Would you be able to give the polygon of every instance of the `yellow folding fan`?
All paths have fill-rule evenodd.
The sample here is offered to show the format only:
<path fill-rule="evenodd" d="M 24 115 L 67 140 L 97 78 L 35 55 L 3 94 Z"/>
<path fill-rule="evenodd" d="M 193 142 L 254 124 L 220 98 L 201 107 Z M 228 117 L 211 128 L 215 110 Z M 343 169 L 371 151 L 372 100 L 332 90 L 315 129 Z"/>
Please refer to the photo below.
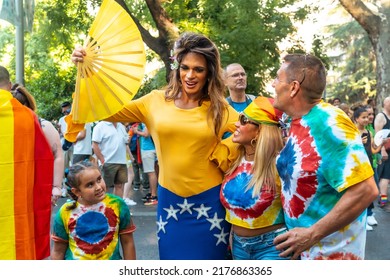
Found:
<path fill-rule="evenodd" d="M 78 68 L 75 93 L 73 97 L 72 116 L 72 122 L 80 124 L 100 120 L 108 117 L 120 111 L 126 103 L 132 99 L 137 92 L 141 84 L 144 74 L 146 59 L 144 44 L 140 33 L 136 25 L 128 13 L 115 0 L 104 0 L 92 25 L 84 45 L 86 52 L 83 63 L 78 62 Z"/>

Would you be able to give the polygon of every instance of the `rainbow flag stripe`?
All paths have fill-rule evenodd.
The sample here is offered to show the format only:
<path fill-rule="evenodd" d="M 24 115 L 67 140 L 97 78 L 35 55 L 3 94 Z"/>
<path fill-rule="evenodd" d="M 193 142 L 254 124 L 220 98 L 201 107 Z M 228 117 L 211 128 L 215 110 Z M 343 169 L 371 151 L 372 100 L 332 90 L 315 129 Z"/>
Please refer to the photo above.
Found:
<path fill-rule="evenodd" d="M 22 105 L 7 91 L 0 90 L 0 192 L 0 259 L 11 260 L 18 259 L 22 260 L 41 259 L 47 258 L 50 254 L 50 231 L 51 209 L 51 194 L 53 174 L 53 155 L 34 112 Z"/>

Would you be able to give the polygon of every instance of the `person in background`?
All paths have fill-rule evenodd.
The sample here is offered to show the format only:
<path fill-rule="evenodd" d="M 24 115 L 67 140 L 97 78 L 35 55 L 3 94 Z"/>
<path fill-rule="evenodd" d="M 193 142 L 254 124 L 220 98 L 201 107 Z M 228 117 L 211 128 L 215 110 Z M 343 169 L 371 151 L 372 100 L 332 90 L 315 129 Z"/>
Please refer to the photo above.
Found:
<path fill-rule="evenodd" d="M 0 260 L 26 260 L 47 259 L 50 254 L 50 240 L 51 202 L 52 194 L 58 194 L 53 186 L 54 160 L 52 149 L 48 143 L 35 113 L 30 109 L 20 103 L 10 92 L 12 85 L 9 72 L 5 67 L 0 66 L 0 188 Z"/>
<path fill-rule="evenodd" d="M 344 103 L 341 103 L 339 106 L 340 109 L 344 111 L 347 115 L 348 117 L 352 119 L 353 115 L 353 112 L 348 104 Z"/>
<path fill-rule="evenodd" d="M 375 116 L 374 110 L 371 106 L 367 105 L 366 110 L 368 114 L 368 123 L 366 127 L 367 130 L 371 133 L 372 137 L 373 140 L 375 136 L 374 120 Z M 376 152 L 378 153 L 373 153 L 372 156 L 372 165 L 374 172 L 374 176 L 376 184 L 379 190 L 379 183 L 378 170 L 378 165 L 381 161 L 381 158 L 380 151 Z M 375 215 L 373 211 L 372 212 L 371 216 L 368 208 L 367 217 L 367 224 L 372 227 L 378 225 L 378 221 L 376 219 L 374 215 Z M 373 203 L 372 208 L 374 208 L 375 207 Z"/>
<path fill-rule="evenodd" d="M 332 104 L 333 106 L 338 107 L 339 107 L 341 103 L 341 99 L 337 97 L 333 99 Z"/>
<path fill-rule="evenodd" d="M 144 122 L 154 141 L 159 164 L 157 222 L 158 228 L 157 233 L 160 259 L 199 259 L 203 260 L 226 259 L 230 226 L 224 219 L 225 211 L 219 199 L 219 194 L 224 172 L 237 155 L 234 144 L 229 139 L 221 140 L 225 132 L 233 132 L 235 128 L 234 124 L 239 114 L 228 104 L 224 97 L 224 86 L 218 48 L 210 39 L 203 35 L 189 32 L 182 34 L 175 43 L 172 58 L 170 81 L 165 90 L 155 90 L 138 99 L 130 101 L 121 111 L 107 119 L 111 121 L 134 122 Z M 81 64 L 86 53 L 84 49 L 78 48 L 72 53 L 72 61 Z M 224 152 L 226 148 L 232 151 L 227 157 Z"/>
<path fill-rule="evenodd" d="M 141 129 L 135 128 L 134 133 L 140 136 L 140 144 L 142 163 L 143 167 L 143 171 L 147 174 L 150 188 L 150 192 L 143 198 L 144 202 L 144 205 L 158 205 L 157 188 L 157 175 L 155 170 L 156 152 L 154 143 L 146 126 L 141 122 Z"/>
<path fill-rule="evenodd" d="M 140 147 L 140 136 L 133 132 L 137 130 L 140 125 L 140 123 L 133 123 L 130 128 L 129 130 L 130 142 L 129 141 L 130 150 L 134 159 L 132 163 L 134 174 L 133 186 L 133 190 L 138 191 L 142 185 L 142 190 L 147 190 L 150 188 L 149 185 L 148 176 L 144 173 L 143 169 L 142 162 Z"/>
<path fill-rule="evenodd" d="M 129 137 L 123 124 L 119 122 L 100 121 L 93 129 L 92 140 L 92 147 L 101 165 L 103 177 L 107 186 L 114 188 L 113 193 L 122 198 L 123 194 L 124 185 L 127 181 L 128 177 L 127 170 L 126 147 L 129 141 Z"/>
<path fill-rule="evenodd" d="M 73 145 L 73 157 L 72 164 L 74 164 L 84 160 L 89 160 L 92 155 L 92 123 L 86 123 L 84 129 L 78 133 L 75 144 L 74 142 Z"/>
<path fill-rule="evenodd" d="M 53 174 L 53 181 L 52 185 L 53 189 L 52 196 L 52 204 L 56 205 L 58 199 L 62 194 L 62 185 L 64 165 L 63 153 L 60 140 L 59 134 L 57 130 L 52 123 L 42 118 L 38 118 L 40 124 L 44 134 L 51 148 L 54 157 Z M 36 113 L 37 106 L 36 105 L 35 98 L 29 93 L 25 87 L 18 85 L 12 92 L 13 95 L 20 103 L 29 108 Z"/>
<path fill-rule="evenodd" d="M 368 98 L 366 103 L 367 107 L 371 107 L 373 111 L 374 115 L 374 120 L 377 113 L 377 108 L 375 98 Z"/>
<path fill-rule="evenodd" d="M 279 127 L 279 119 L 283 114 L 272 107 L 273 98 L 257 97 L 240 115 L 232 141 L 240 144 L 239 149 L 240 156 L 228 171 L 222 184 L 220 196 L 222 203 L 226 209 L 226 220 L 232 224 L 232 253 L 233 259 L 260 260 L 278 260 L 287 258 L 278 256 L 281 252 L 276 249 L 273 241 L 275 237 L 287 231 L 284 221 L 282 205 L 280 195 L 280 181 L 276 168 L 276 156 L 283 147 L 283 141 L 281 131 Z"/>
<path fill-rule="evenodd" d="M 226 98 L 229 104 L 239 113 L 243 111 L 252 101 L 256 96 L 245 93 L 247 86 L 247 77 L 246 73 L 244 69 L 239 63 L 233 63 L 228 65 L 225 69 L 224 74 L 224 81 L 230 95 Z"/>
<path fill-rule="evenodd" d="M 67 124 L 65 120 L 65 118 L 71 111 L 71 103 L 67 101 L 66 101 L 61 104 L 61 112 L 63 116 L 58 120 L 58 125 L 59 125 L 58 129 L 60 137 L 60 140 L 62 145 L 64 162 L 64 168 L 63 175 L 67 169 L 69 169 L 70 166 L 73 160 L 73 145 L 64 138 L 64 134 L 66 133 L 67 129 Z M 66 198 L 67 189 L 63 182 L 62 187 L 62 196 Z"/>
<path fill-rule="evenodd" d="M 366 127 L 369 123 L 369 113 L 365 106 L 360 106 L 355 108 L 353 116 L 353 120 L 360 133 L 364 147 L 368 156 L 370 160 L 371 165 L 374 170 L 373 156 L 379 152 L 383 144 L 376 146 L 373 139 L 374 139 L 373 135 Z M 366 230 L 370 231 L 374 230 L 371 225 L 377 225 L 377 222 L 373 215 L 374 204 L 372 202 L 367 209 L 367 219 Z M 375 180 L 376 184 L 377 182 L 376 178 Z M 374 174 L 375 176 L 375 169 Z"/>
<path fill-rule="evenodd" d="M 276 160 L 278 172 L 282 183 L 282 201 L 286 224 L 289 231 L 275 238 L 276 249 L 283 251 L 280 256 L 296 259 L 364 259 L 366 239 L 366 209 L 378 194 L 369 159 L 365 151 L 359 132 L 349 117 L 338 108 L 322 101 L 323 92 L 326 84 L 326 70 L 321 60 L 311 54 L 286 54 L 282 64 L 272 85 L 275 90 L 274 107 L 288 114 L 292 119 L 288 140 Z"/>
<path fill-rule="evenodd" d="M 390 204 L 388 198 L 388 186 L 390 182 L 390 161 L 389 156 L 390 150 L 386 150 L 384 145 L 381 150 L 381 154 L 382 160 L 378 167 L 379 187 L 380 194 L 379 203 L 379 207 L 386 212 L 390 212 Z M 375 133 L 377 133 L 383 129 L 390 129 L 390 97 L 386 97 L 383 101 L 383 111 L 377 114 L 374 121 Z"/>
<path fill-rule="evenodd" d="M 130 150 L 130 144 L 126 145 L 126 156 L 127 164 L 126 162 L 128 176 L 128 180 L 127 181 L 124 185 L 123 198 L 125 202 L 128 206 L 134 206 L 137 204 L 131 197 L 131 190 L 134 179 L 134 176 L 133 163 L 135 160 Z M 129 138 L 133 137 L 132 136 L 131 125 L 128 123 L 123 124 L 125 125 L 126 129 L 129 134 Z"/>
<path fill-rule="evenodd" d="M 58 211 L 55 217 L 54 221 L 52 238 L 53 244 L 51 255 L 51 260 L 116 260 L 120 259 L 131 260 L 136 260 L 136 253 L 133 235 L 136 228 L 132 221 L 129 209 L 121 198 L 107 192 L 106 186 L 104 180 L 98 167 L 87 161 L 82 161 L 71 166 L 67 175 L 67 184 L 70 189 L 70 194 L 73 200 L 65 203 Z"/>

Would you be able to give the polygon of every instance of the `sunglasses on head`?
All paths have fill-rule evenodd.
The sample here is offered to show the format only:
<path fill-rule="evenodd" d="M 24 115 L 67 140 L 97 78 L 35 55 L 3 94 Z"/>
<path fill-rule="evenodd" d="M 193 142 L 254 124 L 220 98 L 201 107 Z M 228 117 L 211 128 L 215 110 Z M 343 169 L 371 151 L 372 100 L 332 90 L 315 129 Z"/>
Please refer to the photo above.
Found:
<path fill-rule="evenodd" d="M 240 114 L 239 117 L 239 121 L 242 126 L 244 126 L 249 123 L 254 125 L 258 126 L 260 125 L 248 119 L 244 114 Z"/>

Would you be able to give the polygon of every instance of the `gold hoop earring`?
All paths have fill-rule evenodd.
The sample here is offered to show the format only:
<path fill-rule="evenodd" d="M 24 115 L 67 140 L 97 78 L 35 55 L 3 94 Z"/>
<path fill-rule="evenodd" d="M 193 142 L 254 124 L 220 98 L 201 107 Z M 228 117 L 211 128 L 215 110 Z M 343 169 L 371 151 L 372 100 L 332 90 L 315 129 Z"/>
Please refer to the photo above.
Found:
<path fill-rule="evenodd" d="M 256 146 L 257 139 L 255 138 L 253 138 L 250 142 L 251 146 L 255 148 Z"/>

